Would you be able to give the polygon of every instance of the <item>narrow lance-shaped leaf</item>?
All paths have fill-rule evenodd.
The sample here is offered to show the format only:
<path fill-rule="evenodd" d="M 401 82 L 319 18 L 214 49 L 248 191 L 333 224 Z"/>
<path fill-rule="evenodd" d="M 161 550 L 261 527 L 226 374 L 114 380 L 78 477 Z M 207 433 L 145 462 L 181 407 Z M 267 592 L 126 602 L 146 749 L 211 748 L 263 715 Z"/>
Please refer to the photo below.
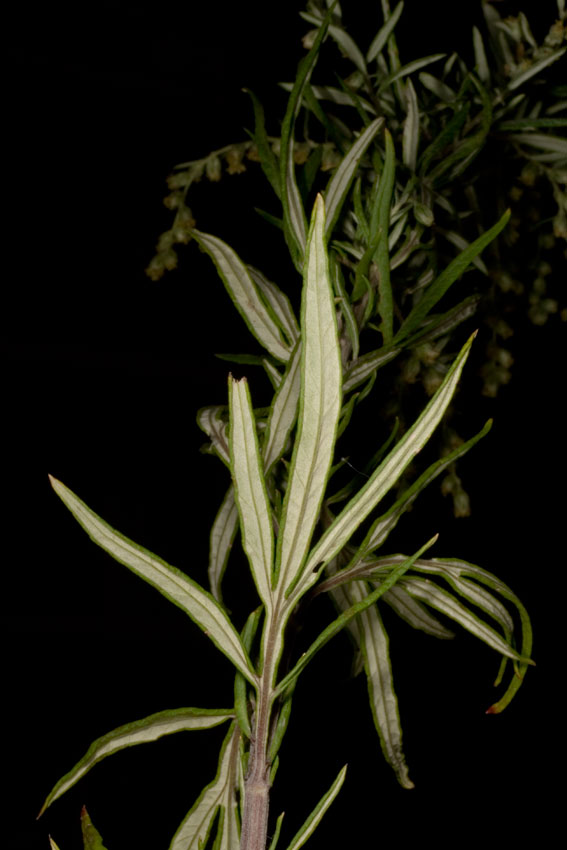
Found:
<path fill-rule="evenodd" d="M 198 243 L 212 258 L 232 300 L 253 335 L 276 359 L 285 362 L 289 359 L 290 349 L 284 344 L 278 324 L 261 297 L 245 265 L 231 247 L 213 235 L 192 230 L 191 234 Z"/>
<path fill-rule="evenodd" d="M 405 788 L 410 789 L 415 786 L 409 777 L 402 746 L 402 733 L 399 715 L 397 697 L 394 689 L 387 634 L 384 628 L 379 612 L 378 606 L 374 605 L 360 614 L 361 648 L 363 655 L 365 672 L 367 677 L 370 704 L 372 713 L 384 756 L 393 769 L 399 782 Z M 356 599 L 357 590 L 356 586 L 348 591 Z M 364 590 L 360 587 L 357 592 L 363 597 Z M 390 592 L 396 589 L 394 585 Z"/>
<path fill-rule="evenodd" d="M 449 466 L 465 454 L 483 437 L 489 432 L 492 425 L 492 420 L 488 420 L 484 427 L 472 438 L 459 446 L 446 456 L 431 464 L 414 483 L 407 488 L 402 495 L 391 507 L 388 511 L 377 519 L 372 525 L 357 554 L 359 558 L 364 557 L 370 552 L 382 546 L 390 533 L 396 525 L 400 517 L 413 503 L 419 494 Z"/>
<path fill-rule="evenodd" d="M 294 601 L 317 581 L 319 568 L 333 558 L 340 549 L 346 544 L 353 533 L 395 483 L 410 462 L 426 443 L 441 419 L 454 393 L 473 341 L 474 334 L 469 339 L 450 368 L 443 382 L 418 419 L 374 472 L 366 484 L 349 502 L 323 535 L 310 554 L 303 574 L 303 578 L 293 596 Z"/>
<path fill-rule="evenodd" d="M 284 501 L 276 562 L 279 581 L 287 588 L 298 575 L 307 551 L 316 522 L 332 460 L 336 430 L 341 407 L 341 367 L 333 295 L 330 281 L 324 234 L 325 216 L 323 198 L 318 194 L 314 209 L 307 246 L 302 304 L 302 339 L 301 390 L 298 432 L 291 463 L 289 482 Z"/>
<path fill-rule="evenodd" d="M 419 112 L 417 98 L 412 82 L 409 79 L 406 88 L 407 114 L 404 124 L 403 137 L 403 163 L 412 171 L 416 171 L 418 145 L 419 141 Z"/>
<path fill-rule="evenodd" d="M 464 628 L 501 654 L 518 661 L 526 663 L 533 663 L 528 659 L 524 658 L 503 640 L 498 633 L 459 602 L 449 593 L 443 590 L 432 583 L 414 577 L 404 579 L 403 584 L 404 589 L 413 596 L 429 605 L 457 622 Z"/>
<path fill-rule="evenodd" d="M 393 30 L 403 11 L 404 3 L 400 1 L 379 31 L 373 40 L 368 50 L 366 58 L 369 63 L 379 55 L 386 44 Z"/>
<path fill-rule="evenodd" d="M 305 245 L 305 234 L 302 210 L 295 181 L 292 153 L 294 123 L 301 104 L 301 96 L 305 85 L 311 75 L 320 47 L 325 36 L 333 11 L 329 10 L 322 23 L 309 53 L 301 60 L 288 102 L 282 126 L 280 145 L 280 178 L 282 190 L 282 201 L 284 217 L 284 230 L 287 240 L 291 239 L 295 242 L 296 266 L 301 267 L 299 260 L 303 257 Z"/>
<path fill-rule="evenodd" d="M 272 149 L 268 139 L 265 127 L 264 112 L 262 105 L 256 95 L 250 89 L 242 89 L 251 96 L 254 111 L 255 125 L 254 139 L 260 160 L 261 166 L 273 189 L 277 196 L 281 196 L 280 174 L 277 159 Z"/>
<path fill-rule="evenodd" d="M 326 227 L 326 237 L 329 239 L 342 208 L 344 202 L 361 159 L 372 140 L 385 120 L 381 117 L 371 122 L 355 141 L 332 176 L 325 194 L 326 214 L 327 218 Z"/>
<path fill-rule="evenodd" d="M 323 631 L 311 645 L 307 651 L 302 654 L 298 662 L 292 669 L 278 684 L 276 690 L 276 697 L 285 692 L 316 654 L 328 641 L 342 630 L 352 619 L 360 614 L 376 601 L 395 584 L 422 554 L 436 542 L 439 535 L 435 535 L 411 557 L 396 567 L 382 583 L 362 600 L 358 602 L 342 613 L 330 624 Z"/>
<path fill-rule="evenodd" d="M 300 390 L 301 347 L 299 343 L 288 364 L 285 375 L 278 388 L 271 406 L 265 433 L 262 453 L 265 471 L 267 475 L 274 464 L 284 452 L 288 437 L 296 421 Z"/>
<path fill-rule="evenodd" d="M 245 676 L 252 684 L 256 685 L 256 675 L 234 627 L 214 597 L 183 573 L 113 529 L 62 483 L 50 476 L 53 488 L 90 537 L 116 560 L 123 564 L 158 590 L 168 599 L 187 613 L 190 617 Z"/>
<path fill-rule="evenodd" d="M 342 787 L 346 774 L 347 766 L 345 765 L 339 773 L 333 784 L 327 792 L 321 799 L 316 807 L 293 838 L 287 850 L 299 850 L 313 833 Z"/>
<path fill-rule="evenodd" d="M 219 825 L 220 834 L 217 838 L 224 850 L 239 850 L 239 840 L 237 824 L 236 799 L 235 795 L 237 780 L 239 757 L 239 742 L 240 736 L 237 724 L 233 724 L 223 742 L 219 759 L 218 771 L 213 781 L 205 787 L 181 824 L 170 844 L 169 850 L 202 850 L 208 839 L 217 811 L 221 808 L 221 821 Z"/>
<path fill-rule="evenodd" d="M 247 268 L 253 280 L 270 306 L 282 330 L 288 339 L 290 347 L 294 347 L 299 338 L 299 327 L 292 307 L 288 298 L 276 284 L 269 280 L 257 269 L 249 265 Z"/>
<path fill-rule="evenodd" d="M 379 231 L 380 236 L 374 259 L 377 265 L 379 274 L 378 288 L 379 296 L 378 311 L 382 321 L 380 326 L 383 336 L 385 345 L 389 345 L 393 338 L 393 302 L 390 277 L 389 242 L 390 209 L 395 178 L 395 155 L 392 137 L 390 133 L 386 128 L 385 133 L 385 160 L 372 217 L 371 228 L 373 232 Z"/>
<path fill-rule="evenodd" d="M 209 553 L 209 567 L 208 571 L 210 588 L 212 595 L 218 602 L 222 603 L 221 581 L 223 576 L 238 527 L 238 511 L 234 497 L 234 488 L 231 484 L 222 502 L 211 529 Z"/>
<path fill-rule="evenodd" d="M 100 761 L 116 752 L 135 745 L 154 741 L 163 736 L 178 732 L 212 728 L 235 716 L 232 709 L 215 709 L 183 708 L 173 710 L 164 710 L 137 721 L 123 725 L 97 739 L 91 744 L 84 757 L 66 774 L 59 780 L 46 798 L 38 817 L 57 799 L 65 793 Z"/>
<path fill-rule="evenodd" d="M 510 210 L 507 210 L 497 223 L 473 242 L 453 260 L 428 288 L 422 298 L 413 308 L 393 340 L 395 344 L 399 343 L 418 327 L 449 288 L 464 272 L 473 260 L 505 227 L 510 217 Z"/>
<path fill-rule="evenodd" d="M 239 509 L 243 547 L 247 555 L 254 580 L 260 597 L 267 608 L 271 608 L 271 580 L 273 560 L 273 531 L 270 507 L 267 495 L 259 449 L 255 422 L 246 378 L 236 381 L 229 377 L 230 419 L 230 440 L 231 464 L 236 501 Z"/>

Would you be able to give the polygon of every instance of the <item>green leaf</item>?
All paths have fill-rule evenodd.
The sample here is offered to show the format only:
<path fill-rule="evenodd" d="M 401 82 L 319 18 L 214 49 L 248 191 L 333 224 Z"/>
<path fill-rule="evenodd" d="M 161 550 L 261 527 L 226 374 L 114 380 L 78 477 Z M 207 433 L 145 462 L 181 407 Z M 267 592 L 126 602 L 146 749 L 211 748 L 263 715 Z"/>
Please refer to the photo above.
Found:
<path fill-rule="evenodd" d="M 250 90 L 245 88 L 243 91 L 249 94 L 252 100 L 255 120 L 255 130 L 253 138 L 257 148 L 261 166 L 272 187 L 278 198 L 281 197 L 281 188 L 279 167 L 277 159 L 273 151 L 268 139 L 265 127 L 264 112 L 262 105 L 254 93 Z"/>
<path fill-rule="evenodd" d="M 296 834 L 288 847 L 288 850 L 299 850 L 313 833 L 340 790 L 346 776 L 347 764 L 341 770 L 331 787 L 321 799 L 316 807 L 309 816 L 300 829 Z"/>
<path fill-rule="evenodd" d="M 205 787 L 181 824 L 171 842 L 169 850 L 202 850 L 209 836 L 217 813 L 220 809 L 217 839 L 222 850 L 239 850 L 240 841 L 239 837 L 236 793 L 238 774 L 240 733 L 237 724 L 232 724 L 222 744 L 217 773 L 212 782 Z"/>
<path fill-rule="evenodd" d="M 392 767 L 400 784 L 407 789 L 414 788 L 414 783 L 410 780 L 402 748 L 402 733 L 399 715 L 397 697 L 394 689 L 390 659 L 388 638 L 379 613 L 378 606 L 374 605 L 360 614 L 359 624 L 360 636 L 360 648 L 363 655 L 365 672 L 367 677 L 370 704 L 375 725 L 378 732 L 383 753 L 386 760 Z M 364 598 L 364 589 L 356 585 L 348 589 L 347 593 L 354 599 Z"/>
<path fill-rule="evenodd" d="M 277 390 L 272 403 L 264 436 L 262 452 L 266 476 L 269 472 L 285 451 L 287 441 L 296 420 L 300 391 L 301 348 L 299 343 L 288 363 L 284 377 Z"/>
<path fill-rule="evenodd" d="M 272 603 L 271 586 L 274 545 L 271 512 L 265 484 L 258 443 L 256 427 L 247 380 L 236 381 L 230 376 L 229 385 L 231 467 L 235 492 L 235 497 L 239 512 L 243 547 L 248 558 L 251 570 L 259 595 L 266 608 L 270 608 Z"/>
<path fill-rule="evenodd" d="M 436 542 L 439 535 L 435 535 L 413 555 L 393 570 L 380 586 L 338 616 L 333 622 L 329 624 L 311 645 L 307 651 L 302 654 L 299 660 L 289 673 L 279 682 L 276 691 L 276 697 L 286 691 L 316 654 L 328 641 L 342 630 L 352 619 L 360 614 L 373 604 L 394 585 L 422 554 Z"/>
<path fill-rule="evenodd" d="M 282 126 L 280 148 L 280 169 L 282 192 L 282 201 L 284 217 L 284 228 L 288 242 L 292 240 L 290 247 L 296 265 L 301 271 L 305 242 L 305 226 L 303 209 L 295 181 L 293 159 L 293 131 L 295 122 L 301 103 L 302 92 L 312 73 L 323 40 L 326 34 L 332 15 L 332 9 L 330 9 L 323 20 L 309 53 L 301 60 L 288 102 Z M 294 242 L 295 250 L 291 248 Z"/>
<path fill-rule="evenodd" d="M 412 627 L 440 639 L 450 639 L 454 638 L 454 633 L 445 628 L 423 605 L 415 600 L 398 584 L 393 587 L 384 595 L 383 600 L 406 622 Z"/>
<path fill-rule="evenodd" d="M 209 255 L 215 264 L 218 272 L 235 306 L 253 335 L 276 359 L 285 362 L 289 359 L 290 349 L 284 344 L 279 327 L 272 312 L 260 296 L 257 287 L 253 281 L 247 268 L 230 246 L 211 234 L 203 233 L 197 230 L 191 230 L 192 236 Z"/>
<path fill-rule="evenodd" d="M 302 303 L 302 334 L 301 389 L 298 430 L 293 452 L 288 487 L 285 494 L 276 561 L 277 579 L 283 587 L 289 587 L 299 575 L 318 518 L 321 503 L 332 460 L 335 437 L 341 406 L 341 368 L 333 294 L 329 277 L 328 261 L 325 244 L 325 215 L 323 198 L 318 194 L 313 213 L 307 246 Z"/>
<path fill-rule="evenodd" d="M 533 63 L 531 66 L 521 73 L 514 77 L 515 78 L 507 85 L 508 91 L 514 90 L 520 86 L 529 79 L 562 57 L 567 52 L 567 48 L 562 48 L 557 50 L 545 57 Z"/>
<path fill-rule="evenodd" d="M 366 58 L 369 63 L 378 56 L 382 51 L 403 11 L 404 3 L 400 1 L 394 10 L 387 19 L 374 38 L 368 50 Z"/>
<path fill-rule="evenodd" d="M 504 656 L 526 663 L 534 663 L 523 657 L 510 646 L 490 627 L 483 621 L 455 599 L 453 595 L 443 590 L 436 585 L 423 579 L 411 577 L 403 580 L 402 587 L 412 596 L 434 608 L 452 619 L 476 637 Z"/>
<path fill-rule="evenodd" d="M 488 420 L 484 427 L 473 437 L 459 446 L 447 455 L 434 462 L 405 490 L 400 498 L 381 516 L 375 520 L 360 547 L 357 554 L 358 558 L 366 557 L 370 552 L 382 546 L 404 512 L 408 510 L 419 494 L 449 466 L 463 456 L 482 438 L 489 432 L 492 425 L 492 420 Z"/>
<path fill-rule="evenodd" d="M 299 338 L 299 327 L 294 313 L 288 298 L 276 284 L 269 280 L 257 269 L 252 266 L 248 265 L 248 271 L 252 279 L 262 294 L 272 311 L 291 348 L 295 346 Z"/>
<path fill-rule="evenodd" d="M 403 163 L 412 171 L 416 171 L 418 145 L 419 143 L 419 111 L 416 93 L 410 79 L 406 87 L 406 97 L 407 115 L 404 122 L 403 139 Z"/>
<path fill-rule="evenodd" d="M 385 133 L 385 159 L 384 168 L 380 178 L 375 204 L 372 216 L 371 232 L 379 232 L 380 236 L 374 258 L 377 265 L 379 274 L 378 289 L 379 294 L 378 311 L 382 321 L 380 326 L 383 336 L 385 345 L 389 345 L 393 338 L 393 300 L 390 280 L 389 241 L 390 210 L 395 181 L 395 155 L 392 137 L 390 133 L 386 128 Z"/>
<path fill-rule="evenodd" d="M 224 497 L 211 529 L 209 555 L 209 567 L 208 571 L 210 588 L 213 597 L 222 605 L 221 584 L 238 527 L 238 510 L 234 498 L 234 489 L 232 484 Z"/>
<path fill-rule="evenodd" d="M 361 356 L 351 363 L 344 374 L 343 390 L 345 394 L 358 386 L 369 378 L 378 369 L 385 365 L 395 358 L 400 352 L 402 348 L 390 349 L 385 349 L 381 348 L 370 352 Z"/>
<path fill-rule="evenodd" d="M 240 672 L 236 672 L 235 677 L 234 693 L 235 699 L 234 701 L 236 717 L 241 733 L 249 739 L 252 737 L 252 733 L 248 713 L 247 682 Z M 249 654 L 263 613 L 262 606 L 258 606 L 248 617 L 241 635 L 243 645 Z"/>
<path fill-rule="evenodd" d="M 53 488 L 90 537 L 116 560 L 124 565 L 162 593 L 167 599 L 180 608 L 193 620 L 254 686 L 257 682 L 256 675 L 234 627 L 214 597 L 183 573 L 113 529 L 61 482 L 49 476 Z"/>
<path fill-rule="evenodd" d="M 171 710 L 166 710 L 150 715 L 145 718 L 121 726 L 94 741 L 80 761 L 66 774 L 59 780 L 46 798 L 38 817 L 56 800 L 72 787 L 96 764 L 114 753 L 134 745 L 155 741 L 161 737 L 181 731 L 189 731 L 215 727 L 233 717 L 235 712 L 231 709 L 216 709 L 182 708 Z"/>
<path fill-rule="evenodd" d="M 490 71 L 488 63 L 481 33 L 475 25 L 473 28 L 473 42 L 476 71 L 481 82 L 485 85 L 490 85 Z"/>
<path fill-rule="evenodd" d="M 226 406 L 215 405 L 202 408 L 197 412 L 197 424 L 207 435 L 210 439 L 214 450 L 224 463 L 230 468 L 230 459 L 228 439 L 226 431 L 227 429 L 227 423 L 223 417 L 223 413 L 226 413 Z"/>
<path fill-rule="evenodd" d="M 406 65 L 401 67 L 393 73 L 384 78 L 380 83 L 379 89 L 381 90 L 387 87 L 397 80 L 398 80 L 434 62 L 438 61 L 447 54 L 433 54 L 411 62 Z"/>
<path fill-rule="evenodd" d="M 326 237 L 329 239 L 339 216 L 353 179 L 361 159 L 369 145 L 384 122 L 384 118 L 380 117 L 371 122 L 365 130 L 361 133 L 342 160 L 329 182 L 325 194 L 325 201 L 327 214 L 326 231 Z"/>
<path fill-rule="evenodd" d="M 461 276 L 475 258 L 504 228 L 508 222 L 511 214 L 510 210 L 507 210 L 497 223 L 474 241 L 453 260 L 430 285 L 418 303 L 414 306 L 394 338 L 394 344 L 398 344 L 417 329 L 454 282 Z"/>
<path fill-rule="evenodd" d="M 396 482 L 406 467 L 423 447 L 439 423 L 454 393 L 473 341 L 474 334 L 469 339 L 450 368 L 443 382 L 422 413 L 417 420 L 373 473 L 363 488 L 352 498 L 326 531 L 310 553 L 304 572 L 304 577 L 297 590 L 294 599 L 307 590 L 317 579 L 320 568 L 332 559 L 348 541 L 353 533 Z"/>
<path fill-rule="evenodd" d="M 83 842 L 83 846 L 84 850 L 106 850 L 106 849 L 102 842 L 102 838 L 99 832 L 94 826 L 90 817 L 84 805 L 81 812 L 81 827 Z"/>
<path fill-rule="evenodd" d="M 282 824 L 285 813 L 286 812 L 282 812 L 279 816 L 276 822 L 276 826 L 272 840 L 269 846 L 269 850 L 276 850 L 279 839 Z"/>

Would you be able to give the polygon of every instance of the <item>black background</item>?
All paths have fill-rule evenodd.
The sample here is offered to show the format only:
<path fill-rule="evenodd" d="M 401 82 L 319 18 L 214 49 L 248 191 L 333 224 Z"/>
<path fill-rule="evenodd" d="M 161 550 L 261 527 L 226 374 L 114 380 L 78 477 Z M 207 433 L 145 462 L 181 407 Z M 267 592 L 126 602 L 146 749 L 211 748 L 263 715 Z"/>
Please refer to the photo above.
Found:
<path fill-rule="evenodd" d="M 3 327 L 5 423 L 4 708 L 9 804 L 7 846 L 23 850 L 46 849 L 50 832 L 62 850 L 80 848 L 78 813 L 85 802 L 109 849 L 167 847 L 177 825 L 213 773 L 224 728 L 178 736 L 120 754 L 98 766 L 36 824 L 34 817 L 52 784 L 79 759 L 92 739 L 116 726 L 161 709 L 189 705 L 220 707 L 231 703 L 232 669 L 184 615 L 92 545 L 49 488 L 47 472 L 59 477 L 112 525 L 205 583 L 209 528 L 229 478 L 221 463 L 197 452 L 203 438 L 194 421 L 199 406 L 225 402 L 228 365 L 213 356 L 216 351 L 250 350 L 250 343 L 208 259 L 192 245 L 182 251 L 179 271 L 154 284 L 143 275 L 158 235 L 171 221 L 161 202 L 171 165 L 244 137 L 243 127 L 252 127 L 251 107 L 241 87 L 252 87 L 276 122 L 286 102 L 275 84 L 293 78 L 306 25 L 297 14 L 303 3 L 96 3 L 75 8 L 27 7 L 7 18 L 7 136 L 4 247 Z M 388 619 L 407 759 L 417 790 L 404 793 L 383 762 L 361 680 L 350 681 L 348 643 L 340 637 L 323 651 L 299 687 L 273 796 L 273 813 L 286 809 L 286 843 L 347 760 L 350 768 L 340 797 L 309 844 L 310 848 L 427 838 L 442 848 L 478 840 L 491 847 L 537 828 L 543 843 L 553 830 L 555 758 L 559 744 L 556 675 L 559 609 L 557 584 L 564 562 L 562 542 L 564 459 L 560 398 L 565 392 L 559 321 L 542 330 L 526 325 L 511 344 L 515 360 L 513 382 L 494 403 L 479 398 L 470 412 L 470 435 L 494 414 L 494 431 L 459 468 L 473 501 L 473 517 L 454 522 L 448 503 L 433 493 L 405 521 L 398 546 L 409 551 L 437 531 L 442 534 L 434 554 L 459 556 L 492 570 L 513 586 L 534 616 L 536 668 L 503 716 L 486 717 L 498 660 L 490 650 L 463 633 L 448 645 L 424 637 Z M 252 211 L 270 198 L 255 165 L 246 173 L 195 189 L 194 211 L 200 228 L 223 237 L 298 299 L 299 283 L 272 232 Z M 447 3 L 407 3 L 398 36 L 405 61 L 440 50 L 461 49 L 470 59 L 470 27 L 480 19 L 480 3 L 463 1 L 446 34 Z M 246 566 L 235 562 L 226 593 L 243 612 L 251 593 Z M 344 17 L 364 43 L 371 39 L 365 2 L 343 3 Z M 248 372 L 256 405 L 268 396 L 267 380 L 253 367 Z M 329 615 L 323 604 L 314 610 L 313 637 Z M 465 380 L 476 382 L 474 354 Z"/>

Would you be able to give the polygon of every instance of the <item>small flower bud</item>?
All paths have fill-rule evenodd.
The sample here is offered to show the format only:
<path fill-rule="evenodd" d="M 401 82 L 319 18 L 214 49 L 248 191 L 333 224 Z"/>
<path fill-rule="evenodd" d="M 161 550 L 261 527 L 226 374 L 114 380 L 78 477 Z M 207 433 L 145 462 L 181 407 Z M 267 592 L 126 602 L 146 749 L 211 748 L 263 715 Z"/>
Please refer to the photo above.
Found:
<path fill-rule="evenodd" d="M 233 148 L 227 152 L 225 156 L 228 166 L 227 170 L 228 174 L 236 174 L 244 172 L 246 169 L 242 162 L 243 156 L 243 152 L 237 148 Z"/>
<path fill-rule="evenodd" d="M 157 255 L 154 256 L 145 270 L 145 273 L 151 280 L 156 281 L 162 277 L 164 273 L 164 267 L 161 253 Z"/>
<path fill-rule="evenodd" d="M 206 175 L 210 182 L 218 182 L 221 178 L 222 171 L 220 157 L 216 156 L 209 157 L 206 162 Z"/>

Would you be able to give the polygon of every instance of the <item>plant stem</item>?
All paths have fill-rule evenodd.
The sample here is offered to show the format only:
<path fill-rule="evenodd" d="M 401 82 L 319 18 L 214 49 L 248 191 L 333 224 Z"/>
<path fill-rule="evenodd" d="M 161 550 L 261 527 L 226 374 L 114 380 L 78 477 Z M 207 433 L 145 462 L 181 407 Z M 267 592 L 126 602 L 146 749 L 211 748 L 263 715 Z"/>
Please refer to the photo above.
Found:
<path fill-rule="evenodd" d="M 270 777 L 270 764 L 267 757 L 268 751 L 271 712 L 274 694 L 272 684 L 275 662 L 273 649 L 275 634 L 278 628 L 276 616 L 267 625 L 267 637 L 263 668 L 258 691 L 257 709 L 255 713 L 251 742 L 249 763 L 244 785 L 244 807 L 241 834 L 240 850 L 266 850 L 269 807 Z"/>

